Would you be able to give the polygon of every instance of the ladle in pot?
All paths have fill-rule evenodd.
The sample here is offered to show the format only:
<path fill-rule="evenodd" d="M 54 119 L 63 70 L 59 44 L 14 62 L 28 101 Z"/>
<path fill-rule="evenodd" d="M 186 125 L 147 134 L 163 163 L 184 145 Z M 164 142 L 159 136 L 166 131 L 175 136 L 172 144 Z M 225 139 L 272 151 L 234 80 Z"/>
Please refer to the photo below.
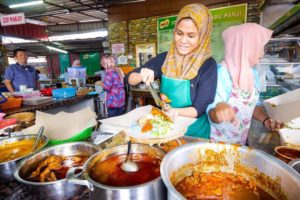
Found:
<path fill-rule="evenodd" d="M 130 160 L 131 143 L 131 142 L 130 140 L 128 143 L 127 153 L 125 161 L 122 163 L 120 168 L 124 171 L 127 172 L 135 172 L 139 170 L 139 169 L 138 165 L 134 162 Z"/>
<path fill-rule="evenodd" d="M 44 126 L 41 126 L 39 130 L 34 144 L 33 147 L 32 151 L 34 152 L 37 148 L 41 137 L 43 133 L 44 129 Z"/>

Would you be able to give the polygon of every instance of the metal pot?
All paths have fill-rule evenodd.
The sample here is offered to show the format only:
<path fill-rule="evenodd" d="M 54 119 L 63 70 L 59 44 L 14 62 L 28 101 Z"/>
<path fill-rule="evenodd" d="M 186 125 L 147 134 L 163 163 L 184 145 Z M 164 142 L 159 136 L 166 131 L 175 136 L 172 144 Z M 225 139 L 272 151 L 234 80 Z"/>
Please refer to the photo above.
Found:
<path fill-rule="evenodd" d="M 84 142 L 74 142 L 72 143 L 68 143 L 50 147 L 45 149 L 34 155 L 30 157 L 25 159 L 19 163 L 14 173 L 16 180 L 24 184 L 28 185 L 33 192 L 32 193 L 35 198 L 42 199 L 56 199 L 54 200 L 63 199 L 67 199 L 72 197 L 76 195 L 80 192 L 86 188 L 83 186 L 75 185 L 67 181 L 67 179 L 63 179 L 51 182 L 33 182 L 25 180 L 24 176 L 39 164 L 42 160 L 51 155 L 56 154 L 54 155 L 70 156 L 79 155 L 90 156 L 98 152 L 98 147 L 90 143 Z"/>
<path fill-rule="evenodd" d="M 1 163 L 0 164 L 0 181 L 10 181 L 14 179 L 13 173 L 16 168 L 17 164 L 20 160 L 33 154 L 34 153 L 30 153 L 30 154 L 24 156 L 16 159 Z M 21 136 L 17 136 L 3 139 L 0 140 L 0 146 L 3 145 L 28 139 L 32 139 L 35 140 L 37 136 L 35 135 L 19 135 Z M 46 146 L 48 142 L 48 138 L 47 137 L 43 135 L 40 141 L 41 141 L 44 143 L 42 147 L 40 149 Z"/>
<path fill-rule="evenodd" d="M 160 177 L 146 183 L 134 186 L 122 187 L 117 187 L 104 185 L 97 182 L 90 178 L 89 174 L 89 170 L 93 167 L 95 163 L 103 161 L 113 156 L 118 155 L 126 154 L 127 150 L 127 145 L 122 145 L 107 149 L 92 156 L 85 164 L 83 168 L 83 176 L 85 180 L 70 178 L 69 181 L 73 183 L 78 184 L 87 185 L 90 189 L 90 199 L 109 200 L 158 200 L 166 199 L 166 189 Z M 154 155 L 158 158 L 162 159 L 165 153 L 159 149 L 147 145 L 139 144 L 132 144 L 132 149 L 131 153 L 142 153 L 147 154 Z"/>
<path fill-rule="evenodd" d="M 294 200 L 299 199 L 300 189 L 300 176 L 296 171 L 280 160 L 261 151 L 235 145 L 203 142 L 204 143 L 192 143 L 184 145 L 172 151 L 165 156 L 161 164 L 161 176 L 168 190 L 168 199 L 184 199 L 184 197 L 177 191 L 173 185 L 177 183 L 187 176 L 191 175 L 191 173 L 195 164 L 200 164 L 196 166 L 202 166 L 199 171 L 208 172 L 214 172 L 218 171 L 224 172 L 241 174 L 247 177 L 254 177 L 256 182 L 268 188 L 273 196 L 277 199 L 285 199 Z M 261 182 L 262 177 L 267 177 Z M 238 171 L 243 169 L 246 171 Z"/>
<path fill-rule="evenodd" d="M 288 164 L 299 173 L 300 173 L 300 159 L 295 159 L 291 161 L 288 163 Z"/>

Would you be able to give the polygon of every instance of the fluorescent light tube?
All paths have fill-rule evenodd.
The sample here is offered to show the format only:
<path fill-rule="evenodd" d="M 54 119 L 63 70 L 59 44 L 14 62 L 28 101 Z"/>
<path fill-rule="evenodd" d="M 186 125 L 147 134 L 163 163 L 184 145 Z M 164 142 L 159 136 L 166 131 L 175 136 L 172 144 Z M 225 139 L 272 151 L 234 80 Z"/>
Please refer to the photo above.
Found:
<path fill-rule="evenodd" d="M 16 8 L 29 6 L 41 4 L 44 2 L 42 1 L 30 1 L 32 2 L 21 3 L 17 4 L 9 5 L 9 8 Z"/>
<path fill-rule="evenodd" d="M 106 37 L 108 35 L 108 31 L 106 30 L 98 30 L 100 31 L 95 31 L 83 33 L 71 34 L 62 35 L 52 36 L 48 37 L 49 41 L 62 41 L 67 40 L 84 39 L 93 38 L 102 37 Z"/>
<path fill-rule="evenodd" d="M 49 46 L 46 45 L 46 46 L 48 49 L 56 51 L 67 54 L 69 52 L 66 51 L 55 47 Z"/>

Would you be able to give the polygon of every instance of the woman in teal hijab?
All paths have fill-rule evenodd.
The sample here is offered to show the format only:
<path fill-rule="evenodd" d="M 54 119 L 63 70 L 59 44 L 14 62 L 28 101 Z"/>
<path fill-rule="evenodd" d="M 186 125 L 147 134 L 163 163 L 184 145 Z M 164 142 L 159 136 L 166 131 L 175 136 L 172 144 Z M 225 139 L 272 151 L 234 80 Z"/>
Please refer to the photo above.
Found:
<path fill-rule="evenodd" d="M 216 90 L 217 76 L 217 70 L 216 63 L 211 56 L 210 40 L 212 25 L 212 18 L 207 8 L 200 4 L 191 4 L 182 8 L 178 15 L 173 37 L 173 41 L 168 52 L 164 52 L 149 60 L 145 65 L 129 74 L 128 81 L 130 85 L 136 85 L 142 82 L 148 84 L 155 79 L 160 79 L 161 83 L 160 92 L 168 97 L 171 101 L 169 111 L 176 112 L 181 116 L 189 117 L 198 119 L 188 128 L 186 135 L 191 136 L 205 138 L 209 138 L 210 132 L 210 125 L 207 116 L 205 112 L 208 104 L 213 102 Z"/>

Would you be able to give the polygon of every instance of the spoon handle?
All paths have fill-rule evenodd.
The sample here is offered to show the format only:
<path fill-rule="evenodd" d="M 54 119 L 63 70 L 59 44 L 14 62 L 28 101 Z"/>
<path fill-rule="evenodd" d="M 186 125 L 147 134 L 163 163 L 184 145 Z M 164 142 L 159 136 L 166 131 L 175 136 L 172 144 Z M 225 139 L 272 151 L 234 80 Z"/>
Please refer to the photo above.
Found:
<path fill-rule="evenodd" d="M 33 151 L 35 151 L 38 145 L 40 139 L 44 130 L 44 126 L 41 126 L 37 135 L 37 137 L 34 144 L 33 149 Z"/>
<path fill-rule="evenodd" d="M 131 142 L 129 139 L 128 144 L 127 153 L 126 157 L 125 162 L 126 163 L 129 157 L 131 149 Z"/>

